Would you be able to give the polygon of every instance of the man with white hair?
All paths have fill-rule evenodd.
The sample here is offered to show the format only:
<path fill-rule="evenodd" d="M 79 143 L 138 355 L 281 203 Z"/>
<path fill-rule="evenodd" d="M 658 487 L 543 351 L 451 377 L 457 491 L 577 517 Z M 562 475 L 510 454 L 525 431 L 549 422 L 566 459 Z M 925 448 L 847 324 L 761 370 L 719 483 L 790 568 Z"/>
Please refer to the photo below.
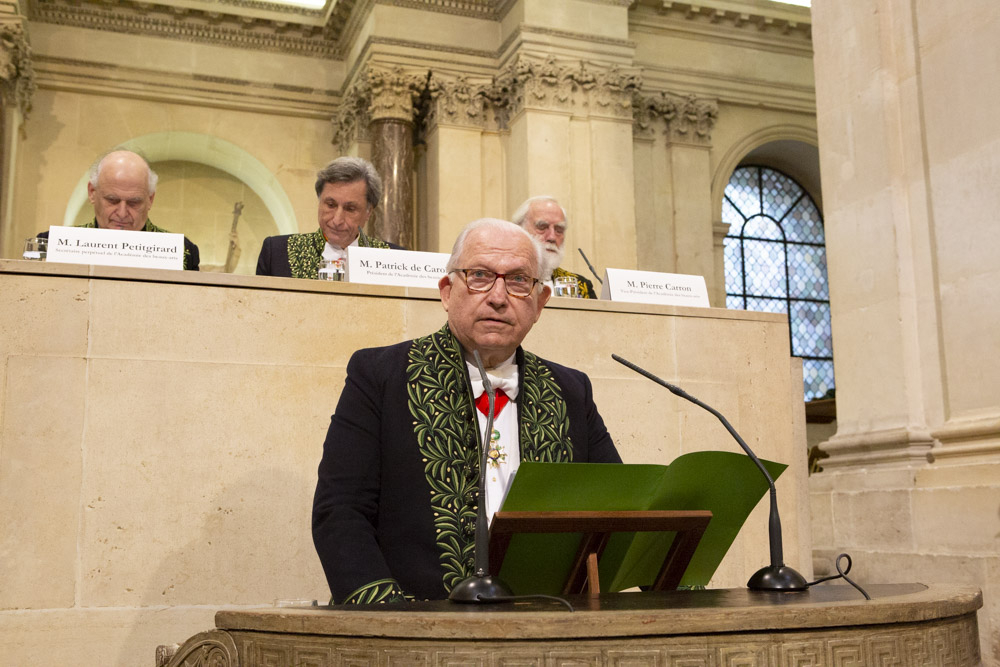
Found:
<path fill-rule="evenodd" d="M 472 353 L 477 350 L 496 391 L 495 425 L 490 434 L 486 488 L 487 515 L 493 517 L 521 461 L 568 462 L 621 462 L 620 458 L 594 403 L 589 378 L 583 373 L 540 358 L 520 347 L 551 294 L 538 278 L 543 250 L 527 232 L 503 220 L 485 219 L 470 223 L 457 239 L 438 289 L 448 322 L 437 333 L 390 346 L 356 351 L 348 364 L 346 382 L 326 437 L 313 508 L 313 536 L 335 603 L 366 603 L 445 598 L 454 586 L 473 574 L 480 459 L 488 402 Z"/>
<path fill-rule="evenodd" d="M 511 220 L 539 239 L 545 248 L 547 271 L 552 276 L 545 280 L 550 287 L 556 278 L 573 278 L 578 282 L 580 297 L 597 299 L 598 296 L 591 281 L 581 275 L 558 267 L 564 256 L 564 245 L 568 222 L 565 211 L 554 197 L 544 195 L 530 198 L 520 205 Z"/>
<path fill-rule="evenodd" d="M 168 232 L 152 224 L 147 215 L 155 197 L 158 177 L 144 157 L 132 151 L 121 149 L 106 153 L 94 163 L 89 171 L 88 198 L 94 209 L 94 220 L 81 226 L 92 228 L 155 232 Z M 183 268 L 187 270 L 199 270 L 200 257 L 198 247 L 185 236 L 184 241 L 184 259 Z M 48 238 L 48 231 L 37 234 L 43 238 Z"/>

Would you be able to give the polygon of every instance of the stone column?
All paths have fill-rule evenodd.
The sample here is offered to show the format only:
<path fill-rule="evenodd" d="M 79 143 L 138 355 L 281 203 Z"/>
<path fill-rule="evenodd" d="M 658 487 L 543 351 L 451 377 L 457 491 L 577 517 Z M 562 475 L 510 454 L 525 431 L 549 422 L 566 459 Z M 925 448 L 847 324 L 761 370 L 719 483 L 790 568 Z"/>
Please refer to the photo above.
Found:
<path fill-rule="evenodd" d="M 857 32 L 870 13 L 826 0 L 813 10 L 856 39 L 858 50 L 837 47 L 835 33 L 823 27 L 816 40 L 818 117 L 837 380 L 838 434 L 829 442 L 830 465 L 925 461 L 971 454 L 1000 456 L 1000 355 L 996 354 L 1000 314 L 1000 238 L 995 223 L 1000 204 L 1000 130 L 995 111 L 1000 101 L 1000 75 L 995 68 L 1000 49 L 992 29 L 1000 29 L 1000 6 L 991 0 L 970 0 L 959 15 L 920 10 L 905 0 L 883 0 L 876 30 Z"/>
<path fill-rule="evenodd" d="M 829 453 L 822 473 L 811 476 L 814 545 L 823 557 L 849 550 L 862 581 L 968 582 L 982 587 L 985 607 L 979 615 L 985 664 L 1000 664 L 1000 563 L 997 513 L 1000 502 L 1000 242 L 996 224 L 1000 203 L 1000 128 L 996 110 L 1000 103 L 1000 5 L 994 0 L 968 0 L 958 5 L 891 0 L 868 3 L 812 0 L 817 109 L 836 370 L 837 434 L 821 446 Z"/>
<path fill-rule="evenodd" d="M 14 181 L 16 151 L 20 126 L 30 110 L 31 97 L 35 89 L 34 74 L 31 59 L 31 51 L 25 30 L 23 18 L 19 16 L 16 3 L 5 2 L 0 4 L 2 8 L 11 12 L 0 19 L 0 257 L 20 257 L 20 240 L 12 237 L 11 205 Z"/>
<path fill-rule="evenodd" d="M 391 69 L 369 64 L 359 74 L 353 85 L 349 87 L 334 119 L 334 142 L 342 154 L 361 153 L 361 145 L 370 142 L 371 160 L 383 180 L 382 200 L 366 231 L 385 240 L 413 249 L 416 237 L 414 227 L 414 167 L 413 138 L 414 104 L 426 86 L 427 79 L 426 70 L 407 71 L 399 66 Z"/>
<path fill-rule="evenodd" d="M 375 216 L 373 233 L 383 239 L 414 250 L 414 215 L 413 210 L 414 174 L 413 127 L 411 122 L 393 118 L 372 120 L 370 132 L 372 139 L 372 162 L 382 178 L 384 188 L 381 205 Z"/>
<path fill-rule="evenodd" d="M 429 222 L 422 230 L 425 250 L 449 253 L 460 230 L 470 221 L 482 217 L 501 217 L 505 216 L 502 183 L 503 159 L 497 129 L 496 110 L 492 104 L 493 82 L 490 77 L 455 75 L 434 71 L 429 83 L 429 105 L 422 130 L 425 144 L 426 186 L 426 208 L 422 213 Z"/>
<path fill-rule="evenodd" d="M 381 206 L 374 219 L 373 233 L 384 240 L 412 248 L 414 239 L 414 165 L 413 134 L 414 104 L 426 86 L 427 70 L 409 71 L 397 66 L 391 70 L 369 65 L 366 74 L 371 95 L 369 132 L 372 142 L 372 161 L 382 178 L 384 187 Z"/>
<path fill-rule="evenodd" d="M 718 116 L 718 105 L 715 100 L 661 92 L 653 95 L 635 95 L 633 102 L 635 117 L 634 131 L 639 139 L 653 140 L 652 151 L 663 151 L 662 156 L 647 157 L 643 166 L 653 171 L 654 182 L 644 184 L 651 200 L 658 199 L 657 205 L 646 204 L 636 222 L 638 250 L 642 269 L 704 276 L 713 306 L 725 307 L 725 293 L 722 240 L 727 226 L 714 223 L 712 213 L 711 132 Z M 662 126 L 663 145 L 654 138 Z"/>
<path fill-rule="evenodd" d="M 633 177 L 632 94 L 642 84 L 637 69 L 597 63 L 519 55 L 497 75 L 495 102 L 502 114 L 501 119 L 509 131 L 505 178 L 507 186 L 507 216 L 527 197 L 546 194 L 556 197 L 568 212 L 570 224 L 563 267 L 586 275 L 590 273 L 576 249 L 582 247 L 599 271 L 605 267 L 636 268 L 635 206 Z"/>

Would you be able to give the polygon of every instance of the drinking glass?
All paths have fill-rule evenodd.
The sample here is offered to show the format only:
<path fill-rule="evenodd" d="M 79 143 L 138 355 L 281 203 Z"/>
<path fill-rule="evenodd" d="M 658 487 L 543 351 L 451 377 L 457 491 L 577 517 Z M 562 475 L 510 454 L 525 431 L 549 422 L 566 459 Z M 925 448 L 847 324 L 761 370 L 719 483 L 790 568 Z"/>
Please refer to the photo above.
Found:
<path fill-rule="evenodd" d="M 580 298 L 579 283 L 576 277 L 570 276 L 560 276 L 553 279 L 554 290 L 553 290 L 554 296 Z"/>
<path fill-rule="evenodd" d="M 25 240 L 22 258 L 28 260 L 45 261 L 47 254 L 47 238 L 34 237 Z"/>
<path fill-rule="evenodd" d="M 343 281 L 345 273 L 343 259 L 321 259 L 319 264 L 318 275 L 318 279 L 330 281 Z"/>

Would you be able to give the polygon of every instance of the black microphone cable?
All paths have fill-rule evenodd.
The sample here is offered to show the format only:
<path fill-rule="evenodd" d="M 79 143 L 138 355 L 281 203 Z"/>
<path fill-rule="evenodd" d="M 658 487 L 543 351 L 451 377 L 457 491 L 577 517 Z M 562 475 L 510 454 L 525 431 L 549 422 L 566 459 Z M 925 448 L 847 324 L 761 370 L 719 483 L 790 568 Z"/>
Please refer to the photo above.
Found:
<path fill-rule="evenodd" d="M 834 564 L 839 574 L 822 577 L 806 584 L 807 587 L 828 581 L 839 579 L 843 579 L 849 584 L 859 591 L 864 596 L 866 600 L 872 600 L 871 596 L 858 584 L 846 575 L 850 572 L 852 565 L 852 560 L 849 554 L 845 553 L 840 553 L 835 559 Z M 841 563 L 841 559 L 846 559 L 847 563 L 846 568 L 842 568 Z"/>

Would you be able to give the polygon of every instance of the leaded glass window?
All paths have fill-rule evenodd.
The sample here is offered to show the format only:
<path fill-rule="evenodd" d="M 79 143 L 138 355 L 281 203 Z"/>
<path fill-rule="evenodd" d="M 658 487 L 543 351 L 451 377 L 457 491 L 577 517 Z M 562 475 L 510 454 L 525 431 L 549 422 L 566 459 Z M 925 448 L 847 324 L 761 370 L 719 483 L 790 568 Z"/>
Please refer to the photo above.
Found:
<path fill-rule="evenodd" d="M 785 174 L 767 167 L 745 166 L 735 170 L 726 188 L 722 209 L 722 220 L 730 225 L 729 234 L 724 238 L 727 308 L 788 314 L 792 354 L 803 359 L 805 397 L 807 401 L 823 397 L 834 385 L 831 323 L 823 223 L 819 210 L 811 198 L 797 182 Z"/>

